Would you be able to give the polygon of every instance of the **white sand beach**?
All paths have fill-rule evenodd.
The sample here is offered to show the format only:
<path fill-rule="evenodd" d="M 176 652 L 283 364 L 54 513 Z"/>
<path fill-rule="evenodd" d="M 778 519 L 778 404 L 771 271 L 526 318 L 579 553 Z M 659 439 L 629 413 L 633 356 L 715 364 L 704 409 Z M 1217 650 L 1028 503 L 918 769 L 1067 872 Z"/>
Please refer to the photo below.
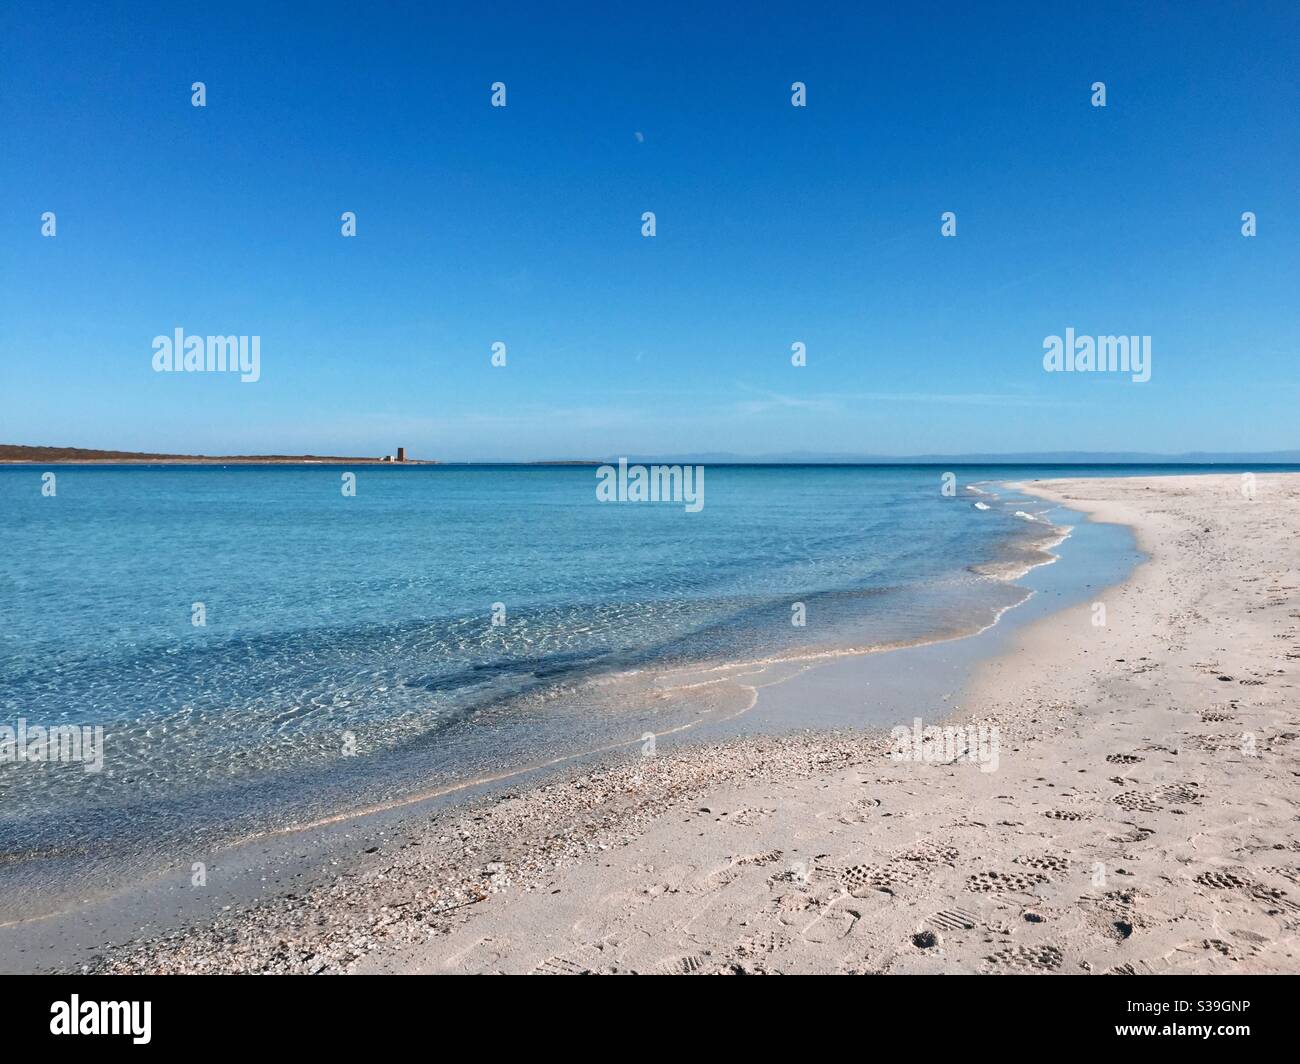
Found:
<path fill-rule="evenodd" d="M 1148 558 L 1124 585 L 1099 594 L 1106 622 L 1089 602 L 1019 629 L 1008 653 L 982 667 L 949 723 L 997 726 L 998 766 L 891 758 L 888 735 L 845 732 L 689 746 L 646 759 L 639 753 L 471 808 L 413 821 L 354 866 L 294 896 L 277 895 L 182 934 L 112 948 L 92 968 L 105 971 L 844 973 L 1162 973 L 1300 971 L 1300 696 L 1300 474 L 1259 475 L 1250 499 L 1238 474 L 1065 480 L 1025 484 L 1024 489 L 1104 521 L 1132 525 Z"/>

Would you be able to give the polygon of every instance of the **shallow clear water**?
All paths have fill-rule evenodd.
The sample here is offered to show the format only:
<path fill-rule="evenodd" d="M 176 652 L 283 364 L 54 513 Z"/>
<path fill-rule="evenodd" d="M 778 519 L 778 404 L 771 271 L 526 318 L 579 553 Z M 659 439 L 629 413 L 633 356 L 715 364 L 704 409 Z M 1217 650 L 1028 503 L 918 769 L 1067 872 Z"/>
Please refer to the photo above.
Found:
<path fill-rule="evenodd" d="M 60 467 L 55 497 L 42 497 L 40 468 L 0 468 L 0 724 L 102 724 L 106 734 L 103 772 L 66 764 L 0 764 L 0 848 L 11 861 L 117 848 L 148 852 L 175 840 L 248 831 L 444 783 L 492 774 L 743 708 L 744 690 L 726 682 L 699 683 L 700 666 L 918 641 L 978 630 L 1027 593 L 980 567 L 1025 561 L 1048 527 L 1015 514 L 1026 505 L 972 492 L 968 485 L 1067 472 L 1062 470 L 959 467 L 956 496 L 942 494 L 941 469 L 926 467 L 707 467 L 704 508 L 688 514 L 681 503 L 599 503 L 590 467 L 358 467 L 355 498 L 340 492 L 342 467 Z M 794 603 L 803 603 L 806 625 L 792 624 Z M 203 603 L 206 624 L 193 625 L 195 603 Z M 504 606 L 504 624 L 492 624 L 495 603 Z"/>

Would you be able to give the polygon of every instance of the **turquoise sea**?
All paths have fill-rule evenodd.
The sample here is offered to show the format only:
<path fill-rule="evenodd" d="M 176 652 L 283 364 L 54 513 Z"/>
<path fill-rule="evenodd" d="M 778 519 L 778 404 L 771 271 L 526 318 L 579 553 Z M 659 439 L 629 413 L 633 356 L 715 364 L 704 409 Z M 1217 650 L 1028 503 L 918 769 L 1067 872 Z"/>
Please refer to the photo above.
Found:
<path fill-rule="evenodd" d="M 938 466 L 707 466 L 704 508 L 692 514 L 679 503 L 599 503 L 593 467 L 56 466 L 56 495 L 43 495 L 41 467 L 0 467 L 0 725 L 90 725 L 104 728 L 104 770 L 87 773 L 80 764 L 0 764 L 0 880 L 24 868 L 54 868 L 61 860 L 124 853 L 145 857 L 197 839 L 223 839 L 620 744 L 741 710 L 745 693 L 709 673 L 725 663 L 795 659 L 939 639 L 980 631 L 1030 594 L 1016 579 L 1058 535 L 1042 518 L 1048 506 L 995 487 L 1025 478 L 1121 472 L 1109 467 L 956 467 L 951 495 Z M 356 472 L 356 495 L 341 491 L 346 472 Z M 1124 467 L 1123 473 L 1171 472 L 1167 467 Z"/>

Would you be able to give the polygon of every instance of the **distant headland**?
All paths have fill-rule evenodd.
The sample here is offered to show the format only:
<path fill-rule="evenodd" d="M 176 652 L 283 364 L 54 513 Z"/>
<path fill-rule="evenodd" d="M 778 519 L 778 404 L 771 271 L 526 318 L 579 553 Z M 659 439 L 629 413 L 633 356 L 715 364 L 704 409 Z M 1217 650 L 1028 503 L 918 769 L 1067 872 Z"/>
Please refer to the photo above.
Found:
<path fill-rule="evenodd" d="M 32 446 L 0 444 L 0 463 L 19 464 L 72 464 L 95 463 L 130 464 L 270 464 L 284 465 L 301 464 L 375 464 L 428 465 L 440 463 L 408 458 L 404 447 L 398 447 L 395 455 L 372 456 L 294 455 L 228 455 L 220 456 L 167 454 L 93 449 L 53 446 Z"/>

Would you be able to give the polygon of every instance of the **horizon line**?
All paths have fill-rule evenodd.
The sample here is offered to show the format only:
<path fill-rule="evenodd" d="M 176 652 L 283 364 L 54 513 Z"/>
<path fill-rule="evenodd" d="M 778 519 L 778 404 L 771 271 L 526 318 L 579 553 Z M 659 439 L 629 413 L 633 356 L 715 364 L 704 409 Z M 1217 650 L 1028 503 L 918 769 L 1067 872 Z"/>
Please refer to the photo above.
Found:
<path fill-rule="evenodd" d="M 415 466 L 599 466 L 627 462 L 642 464 L 701 464 L 751 466 L 842 466 L 962 464 L 971 465 L 1228 465 L 1245 463 L 1287 465 L 1300 464 L 1300 450 L 1254 451 L 1198 451 L 1171 453 L 1136 451 L 1054 451 L 927 453 L 906 455 L 801 452 L 749 455 L 726 452 L 684 452 L 676 454 L 628 454 L 603 458 L 475 459 L 452 460 L 405 457 L 401 462 L 390 456 L 348 456 L 328 453 L 287 455 L 261 453 L 213 455 L 7 444 L 0 444 L 0 465 L 65 464 L 172 464 L 328 465 L 357 463 Z"/>

